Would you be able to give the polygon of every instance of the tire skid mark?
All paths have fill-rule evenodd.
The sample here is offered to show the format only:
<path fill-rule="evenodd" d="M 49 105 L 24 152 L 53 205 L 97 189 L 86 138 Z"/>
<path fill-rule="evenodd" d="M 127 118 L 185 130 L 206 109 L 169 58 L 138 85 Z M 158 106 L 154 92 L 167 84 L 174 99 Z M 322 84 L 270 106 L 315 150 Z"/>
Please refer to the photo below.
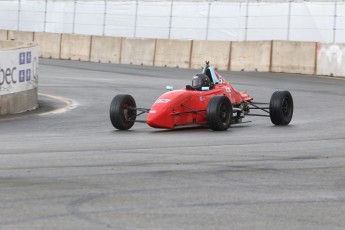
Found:
<path fill-rule="evenodd" d="M 82 211 L 81 208 L 83 205 L 88 203 L 94 200 L 107 196 L 107 194 L 90 194 L 85 196 L 78 199 L 72 201 L 68 204 L 66 208 L 68 213 L 77 218 L 85 221 L 89 223 L 89 224 L 96 225 L 100 227 L 111 228 L 111 225 L 107 223 L 103 222 L 91 217 L 85 212 Z"/>

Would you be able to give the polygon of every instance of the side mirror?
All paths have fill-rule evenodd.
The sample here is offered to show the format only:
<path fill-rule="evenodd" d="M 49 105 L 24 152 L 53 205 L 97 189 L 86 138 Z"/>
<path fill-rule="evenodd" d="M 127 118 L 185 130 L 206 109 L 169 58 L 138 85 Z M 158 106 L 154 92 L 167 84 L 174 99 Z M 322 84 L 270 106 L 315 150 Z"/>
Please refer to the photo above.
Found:
<path fill-rule="evenodd" d="M 173 86 L 166 86 L 166 90 L 171 91 L 173 90 Z"/>

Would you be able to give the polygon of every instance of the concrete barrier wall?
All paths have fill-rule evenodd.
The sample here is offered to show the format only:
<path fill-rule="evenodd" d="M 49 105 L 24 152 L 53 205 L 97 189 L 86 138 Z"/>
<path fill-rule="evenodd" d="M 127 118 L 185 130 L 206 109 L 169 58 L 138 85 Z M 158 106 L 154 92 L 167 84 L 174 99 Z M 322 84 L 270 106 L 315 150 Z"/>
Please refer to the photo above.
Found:
<path fill-rule="evenodd" d="M 123 38 L 122 41 L 122 45 L 120 61 L 121 64 L 125 64 L 144 65 L 152 66 L 154 62 L 155 50 L 156 40 L 154 39 L 141 39 Z"/>
<path fill-rule="evenodd" d="M 8 31 L 8 40 L 13 40 L 30 41 L 34 41 L 34 32 L 17 31 Z"/>
<path fill-rule="evenodd" d="M 61 38 L 61 34 L 55 33 L 50 33 L 36 32 L 34 38 L 34 42 L 38 44 L 40 53 L 39 56 L 45 58 L 50 58 L 59 59 L 60 57 Z"/>
<path fill-rule="evenodd" d="M 0 66 L 0 115 L 9 114 L 13 114 L 35 109 L 38 105 L 37 100 L 38 74 L 38 49 L 36 45 L 32 45 L 32 43 L 26 43 L 18 41 L 0 41 Z M 12 46 L 8 44 L 12 42 Z"/>
<path fill-rule="evenodd" d="M 267 41 L 250 41 L 240 42 L 236 41 L 232 42 L 222 41 L 197 41 L 177 40 L 155 39 L 137 39 L 79 35 L 65 34 L 43 33 L 24 32 L 0 30 L 0 39 L 11 39 L 29 41 L 33 41 L 39 44 L 41 49 L 40 56 L 46 58 L 57 58 L 75 60 L 98 62 L 156 66 L 161 66 L 200 69 L 204 64 L 205 60 L 209 60 L 213 66 L 220 70 L 243 71 L 281 72 L 324 75 L 345 76 L 344 63 L 343 58 L 345 45 L 319 44 L 317 49 L 317 43 L 313 42 Z"/>
<path fill-rule="evenodd" d="M 0 115 L 15 114 L 33 110 L 37 108 L 38 106 L 38 90 L 39 89 L 36 88 L 29 90 L 12 94 L 4 95 L 0 95 Z"/>
<path fill-rule="evenodd" d="M 7 30 L 0 30 L 0 40 L 7 40 Z"/>
<path fill-rule="evenodd" d="M 62 59 L 73 60 L 86 61 L 90 61 L 91 43 L 91 36 L 83 35 L 66 34 L 62 34 L 61 41 L 61 53 L 60 58 Z"/>
<path fill-rule="evenodd" d="M 190 63 L 192 47 L 192 41 L 178 40 L 174 40 L 158 39 L 157 42 L 156 46 L 155 59 L 154 66 L 155 66 L 177 67 L 182 68 L 190 68 Z"/>
<path fill-rule="evenodd" d="M 120 64 L 121 46 L 121 38 L 110 37 L 96 36 L 92 36 L 91 51 L 91 56 L 90 60 L 93 62 L 110 63 Z"/>
<path fill-rule="evenodd" d="M 193 41 L 192 53 L 191 58 L 191 63 L 190 67 L 194 69 L 198 69 L 199 68 L 204 67 L 205 61 L 211 61 L 209 62 L 213 65 L 212 66 L 220 70 L 228 70 L 229 66 L 230 50 L 230 46 L 231 42 L 225 41 Z"/>
<path fill-rule="evenodd" d="M 34 46 L 32 42 L 16 41 L 2 40 L 4 41 L 0 41 L 0 51 L 7 51 L 12 49 L 16 49 L 21 48 Z"/>
<path fill-rule="evenodd" d="M 271 45 L 271 41 L 245 41 L 241 42 L 231 42 L 231 52 L 230 71 L 253 71 L 268 72 L 270 69 Z"/>
<path fill-rule="evenodd" d="M 340 76 L 344 77 L 345 75 L 345 44 L 318 44 L 317 70 L 317 75 L 323 75 Z"/>
<path fill-rule="evenodd" d="M 278 41 L 273 41 L 272 49 L 272 53 L 271 60 L 272 58 L 271 67 L 271 71 L 274 72 L 298 73 L 303 74 L 316 74 L 316 42 L 300 42 Z"/>

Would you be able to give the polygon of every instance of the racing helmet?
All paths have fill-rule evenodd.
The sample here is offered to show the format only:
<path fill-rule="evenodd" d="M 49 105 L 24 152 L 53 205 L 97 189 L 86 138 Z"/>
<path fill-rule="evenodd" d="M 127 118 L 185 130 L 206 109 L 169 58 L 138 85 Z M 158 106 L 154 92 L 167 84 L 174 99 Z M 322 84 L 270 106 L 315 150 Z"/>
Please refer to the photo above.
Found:
<path fill-rule="evenodd" d="M 192 80 L 192 86 L 195 87 L 201 87 L 210 86 L 211 83 L 209 77 L 205 74 L 198 74 L 194 76 Z"/>

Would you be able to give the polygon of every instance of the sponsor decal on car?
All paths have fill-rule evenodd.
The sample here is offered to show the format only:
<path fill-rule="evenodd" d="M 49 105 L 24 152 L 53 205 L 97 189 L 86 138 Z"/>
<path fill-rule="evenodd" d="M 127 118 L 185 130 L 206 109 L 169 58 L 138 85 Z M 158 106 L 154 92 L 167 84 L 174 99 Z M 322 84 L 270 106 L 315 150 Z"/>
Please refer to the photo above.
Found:
<path fill-rule="evenodd" d="M 157 99 L 155 103 L 158 104 L 160 103 L 165 104 L 171 101 L 169 100 L 171 99 Z"/>

